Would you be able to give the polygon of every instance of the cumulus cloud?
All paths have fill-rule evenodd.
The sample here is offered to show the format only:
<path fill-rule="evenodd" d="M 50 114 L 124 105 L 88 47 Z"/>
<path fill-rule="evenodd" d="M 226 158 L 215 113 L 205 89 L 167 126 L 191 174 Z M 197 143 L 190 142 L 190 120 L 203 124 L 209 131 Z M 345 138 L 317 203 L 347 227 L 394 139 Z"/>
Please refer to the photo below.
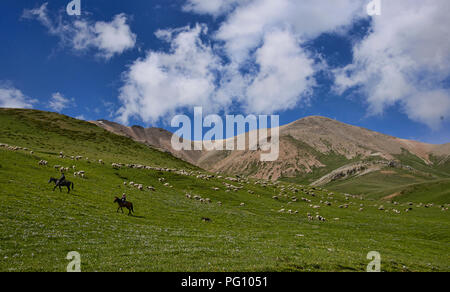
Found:
<path fill-rule="evenodd" d="M 217 39 L 225 43 L 225 48 L 228 54 L 234 61 L 239 62 L 245 61 L 248 57 L 249 52 L 259 45 L 266 33 L 274 28 L 290 28 L 294 34 L 304 39 L 311 39 L 325 32 L 336 31 L 352 23 L 357 18 L 362 16 L 363 11 L 364 1 L 358 0 L 342 0 L 338 1 L 320 0 L 305 0 L 301 1 L 293 0 L 254 0 L 240 6 L 231 13 L 220 27 L 216 35 Z"/>
<path fill-rule="evenodd" d="M 396 1 L 384 1 L 381 16 L 377 16 L 373 20 L 370 34 L 354 47 L 354 60 L 352 64 L 336 71 L 336 90 L 341 93 L 350 88 L 358 88 L 366 99 L 369 106 L 369 114 L 377 115 L 383 113 L 386 108 L 399 104 L 410 119 L 426 124 L 434 129 L 439 128 L 442 118 L 450 116 L 450 90 L 443 87 L 443 83 L 450 75 L 450 38 L 448 37 L 450 2 L 445 0 L 398 0 Z"/>
<path fill-rule="evenodd" d="M 4 82 L 0 82 L 0 107 L 5 108 L 32 108 L 33 104 L 37 102 L 35 99 L 32 99 L 24 94 L 18 89 L 9 84 Z"/>
<path fill-rule="evenodd" d="M 185 11 L 194 12 L 200 14 L 209 14 L 214 16 L 218 16 L 227 13 L 235 7 L 241 5 L 245 3 L 250 2 L 250 0 L 210 0 L 206 1 L 202 0 L 188 0 L 183 8 Z"/>
<path fill-rule="evenodd" d="M 264 44 L 255 52 L 256 62 L 260 66 L 260 70 L 252 82 L 248 84 L 246 106 L 247 112 L 265 113 L 269 114 L 279 110 L 285 110 L 294 107 L 302 96 L 308 95 L 315 83 L 313 77 L 315 71 L 313 61 L 299 46 L 299 42 L 289 31 L 273 31 L 266 34 L 264 38 Z"/>
<path fill-rule="evenodd" d="M 26 19 L 37 19 L 41 24 L 47 28 L 49 33 L 60 38 L 62 45 L 71 47 L 75 52 L 85 52 L 91 49 L 98 51 L 98 55 L 105 59 L 109 59 L 116 55 L 119 55 L 126 51 L 135 47 L 136 41 L 136 36 L 131 30 L 127 22 L 127 17 L 124 13 L 116 15 L 111 22 L 102 22 L 104 21 L 93 22 L 87 19 L 79 19 L 72 21 L 64 21 L 61 16 L 54 20 L 50 18 L 47 7 L 49 3 L 44 3 L 41 7 L 29 10 L 24 10 L 22 17 Z"/>
<path fill-rule="evenodd" d="M 276 1 L 268 0 L 225 1 L 219 0 L 207 1 L 189 0 L 184 8 L 185 11 L 216 16 L 224 14 L 225 16 L 217 31 L 208 33 L 206 25 L 198 25 L 192 28 L 161 30 L 156 33 L 159 38 L 170 43 L 171 51 L 167 53 L 150 51 L 145 58 L 136 60 L 125 74 L 125 83 L 121 90 L 120 100 L 123 105 L 118 113 L 120 122 L 127 123 L 131 117 L 139 118 L 145 122 L 152 123 L 164 116 L 187 107 L 202 106 L 208 110 L 228 110 L 237 105 L 248 113 L 272 113 L 276 111 L 290 109 L 309 96 L 315 83 L 314 75 L 320 67 L 315 64 L 314 57 L 304 49 L 305 42 L 325 32 L 337 31 L 350 24 L 361 15 L 363 6 L 361 0 L 342 0 L 332 4 L 325 0 L 305 1 L 283 0 Z M 213 44 L 204 41 L 206 34 Z"/>
<path fill-rule="evenodd" d="M 51 100 L 50 98 L 49 107 L 57 112 L 59 112 L 66 108 L 68 108 L 71 104 L 73 105 L 75 100 L 64 97 L 61 93 L 58 92 L 53 94 Z"/>
<path fill-rule="evenodd" d="M 155 122 L 164 115 L 173 113 L 178 109 L 193 105 L 206 105 L 211 104 L 211 98 L 216 88 L 216 72 L 221 66 L 219 58 L 214 54 L 211 47 L 201 41 L 201 35 L 207 32 L 206 27 L 198 24 L 192 29 L 188 27 L 174 30 L 160 30 L 155 34 L 160 38 L 170 43 L 171 48 L 169 53 L 149 51 L 146 57 L 135 61 L 126 74 L 125 84 L 121 89 L 119 99 L 123 102 L 123 107 L 119 109 L 120 120 L 126 124 L 131 116 L 136 116 L 148 123 Z"/>

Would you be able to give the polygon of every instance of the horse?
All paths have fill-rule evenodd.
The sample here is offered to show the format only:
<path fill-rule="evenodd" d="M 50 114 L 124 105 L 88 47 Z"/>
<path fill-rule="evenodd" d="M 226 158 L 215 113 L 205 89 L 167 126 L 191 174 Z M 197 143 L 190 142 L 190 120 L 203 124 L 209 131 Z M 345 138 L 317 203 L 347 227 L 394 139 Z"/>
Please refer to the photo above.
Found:
<path fill-rule="evenodd" d="M 61 193 L 61 187 L 67 187 L 68 189 L 68 193 L 70 193 L 71 188 L 74 189 L 74 184 L 71 182 L 66 180 L 62 181 L 61 181 L 58 179 L 54 178 L 50 178 L 48 183 L 54 182 L 55 184 L 55 186 L 53 190 L 54 192 L 56 188 L 59 187 Z"/>
<path fill-rule="evenodd" d="M 130 202 L 126 202 L 128 201 L 123 202 L 122 200 L 117 197 L 115 197 L 114 203 L 118 203 L 119 208 L 118 206 L 117 212 L 118 214 L 119 209 L 123 212 L 123 207 L 126 207 L 129 211 L 128 215 L 130 216 L 132 213 L 133 212 L 134 214 L 133 204 Z"/>

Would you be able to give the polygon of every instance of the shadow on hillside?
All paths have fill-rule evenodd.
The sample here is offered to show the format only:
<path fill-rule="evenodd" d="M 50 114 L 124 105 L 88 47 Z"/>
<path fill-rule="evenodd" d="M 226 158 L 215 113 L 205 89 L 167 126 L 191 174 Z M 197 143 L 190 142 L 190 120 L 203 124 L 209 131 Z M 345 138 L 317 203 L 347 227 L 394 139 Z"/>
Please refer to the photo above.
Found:
<path fill-rule="evenodd" d="M 141 219 L 146 219 L 146 217 L 144 216 L 130 215 L 130 217 Z"/>

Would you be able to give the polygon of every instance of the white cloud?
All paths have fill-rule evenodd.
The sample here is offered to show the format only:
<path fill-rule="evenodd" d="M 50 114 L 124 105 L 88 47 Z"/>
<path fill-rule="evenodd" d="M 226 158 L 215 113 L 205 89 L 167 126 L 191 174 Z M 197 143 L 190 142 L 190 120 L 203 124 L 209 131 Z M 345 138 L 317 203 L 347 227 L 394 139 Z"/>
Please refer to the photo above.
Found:
<path fill-rule="evenodd" d="M 19 90 L 15 88 L 8 83 L 0 82 L 0 107 L 5 108 L 32 108 L 34 103 L 38 102 L 37 101 L 28 97 Z"/>
<path fill-rule="evenodd" d="M 258 74 L 248 86 L 246 105 L 247 112 L 265 113 L 269 114 L 279 110 L 284 110 L 295 107 L 301 97 L 308 94 L 311 90 L 314 83 L 313 75 L 315 71 L 313 62 L 309 57 L 299 46 L 299 41 L 288 31 L 276 31 L 268 32 L 265 36 L 263 46 L 256 51 L 256 62 L 260 67 Z"/>
<path fill-rule="evenodd" d="M 397 0 L 383 2 L 381 15 L 374 18 L 370 35 L 354 47 L 354 63 L 336 72 L 336 88 L 339 94 L 352 87 L 358 87 L 367 99 L 370 114 L 382 114 L 386 108 L 399 104 L 410 119 L 424 123 L 434 129 L 438 129 L 442 118 L 450 116 L 450 90 L 442 88 L 442 81 L 450 76 L 450 39 L 447 33 L 450 26 L 450 2 L 446 0 Z"/>
<path fill-rule="evenodd" d="M 61 94 L 57 92 L 53 94 L 51 99 L 49 103 L 49 107 L 57 112 L 59 112 L 66 108 L 67 108 L 72 104 L 73 107 L 74 105 L 74 100 L 65 97 Z"/>
<path fill-rule="evenodd" d="M 80 19 L 70 22 L 64 22 L 60 15 L 54 22 L 49 16 L 47 7 L 48 3 L 44 3 L 41 7 L 29 10 L 25 10 L 22 17 L 28 19 L 37 19 L 41 24 L 47 28 L 49 33 L 60 38 L 62 45 L 71 47 L 74 51 L 81 52 L 85 52 L 91 49 L 97 50 L 99 56 L 108 60 L 114 56 L 119 55 L 130 49 L 134 48 L 136 43 L 136 36 L 131 30 L 127 22 L 127 17 L 124 13 L 116 15 L 111 22 L 103 22 L 101 21 L 95 22 L 85 19 Z"/>
<path fill-rule="evenodd" d="M 219 59 L 212 51 L 211 47 L 202 42 L 201 35 L 206 33 L 206 27 L 198 25 L 191 29 L 188 27 L 175 30 L 160 30 L 155 35 L 171 43 L 171 49 L 169 53 L 149 51 L 145 58 L 136 60 L 126 74 L 125 83 L 121 90 L 119 98 L 123 102 L 123 107 L 119 109 L 120 120 L 126 124 L 131 116 L 136 116 L 148 123 L 155 122 L 164 115 L 173 113 L 178 109 L 188 106 L 213 104 L 211 98 L 216 88 L 215 83 L 216 77 L 214 72 L 221 67 Z"/>
<path fill-rule="evenodd" d="M 218 16 L 224 14 L 228 12 L 239 4 L 241 5 L 251 0 L 207 0 L 209 1 L 201 0 L 188 0 L 183 9 L 186 11 L 194 12 L 200 14 L 210 14 L 214 16 Z"/>
<path fill-rule="evenodd" d="M 294 0 L 254 0 L 237 8 L 230 14 L 225 22 L 220 27 L 216 35 L 217 39 L 225 42 L 225 49 L 232 60 L 239 63 L 244 61 L 248 58 L 248 54 L 258 46 L 267 32 L 275 28 L 289 28 L 296 35 L 304 39 L 311 39 L 325 32 L 331 31 L 335 31 L 342 27 L 350 24 L 358 17 L 362 16 L 364 1 L 358 0 L 341 0 L 337 1 L 321 0 L 304 0 L 300 1 Z"/>
<path fill-rule="evenodd" d="M 407 113 L 410 118 L 428 125 L 433 129 L 437 129 L 440 127 L 441 123 L 444 118 L 448 118 L 450 113 L 450 92 L 447 90 L 441 90 L 432 90 L 424 92 L 418 92 L 405 100 L 404 102 L 404 106 Z"/>
<path fill-rule="evenodd" d="M 201 40 L 207 32 L 206 26 L 158 31 L 155 35 L 171 44 L 171 51 L 167 53 L 150 51 L 146 58 L 135 61 L 126 74 L 125 83 L 121 90 L 120 100 L 123 105 L 118 112 L 120 121 L 126 124 L 131 117 L 139 118 L 148 123 L 153 123 L 162 117 L 187 107 L 202 106 L 208 110 L 229 110 L 231 106 L 239 105 L 248 113 L 269 113 L 293 108 L 310 93 L 315 82 L 313 76 L 318 69 L 313 57 L 301 47 L 305 42 L 326 31 L 336 31 L 349 24 L 363 12 L 362 0 L 343 0 L 332 4 L 325 0 L 303 1 L 285 0 L 207 1 L 189 0 L 184 8 L 185 11 L 216 16 L 228 13 L 217 31 L 211 34 L 214 46 Z"/>

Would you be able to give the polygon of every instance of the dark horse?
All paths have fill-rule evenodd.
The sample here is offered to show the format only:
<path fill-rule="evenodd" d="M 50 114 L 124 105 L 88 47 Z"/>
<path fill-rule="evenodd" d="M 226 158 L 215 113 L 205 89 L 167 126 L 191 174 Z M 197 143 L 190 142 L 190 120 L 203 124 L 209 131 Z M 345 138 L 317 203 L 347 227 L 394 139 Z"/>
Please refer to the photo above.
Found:
<path fill-rule="evenodd" d="M 132 211 L 134 214 L 133 204 L 130 202 L 126 202 L 128 201 L 123 202 L 122 200 L 117 197 L 115 197 L 114 203 L 118 203 L 119 208 L 118 206 L 117 212 L 118 212 L 120 208 L 123 214 L 123 207 L 126 207 L 129 211 L 128 215 L 131 215 Z"/>
<path fill-rule="evenodd" d="M 54 178 L 50 178 L 49 182 L 48 183 L 54 182 L 55 184 L 55 186 L 53 190 L 54 192 L 56 188 L 59 187 L 61 193 L 61 187 L 67 187 L 68 189 L 68 193 L 70 193 L 71 188 L 74 189 L 74 184 L 71 182 L 66 180 L 62 181 L 61 181 L 58 179 Z"/>

